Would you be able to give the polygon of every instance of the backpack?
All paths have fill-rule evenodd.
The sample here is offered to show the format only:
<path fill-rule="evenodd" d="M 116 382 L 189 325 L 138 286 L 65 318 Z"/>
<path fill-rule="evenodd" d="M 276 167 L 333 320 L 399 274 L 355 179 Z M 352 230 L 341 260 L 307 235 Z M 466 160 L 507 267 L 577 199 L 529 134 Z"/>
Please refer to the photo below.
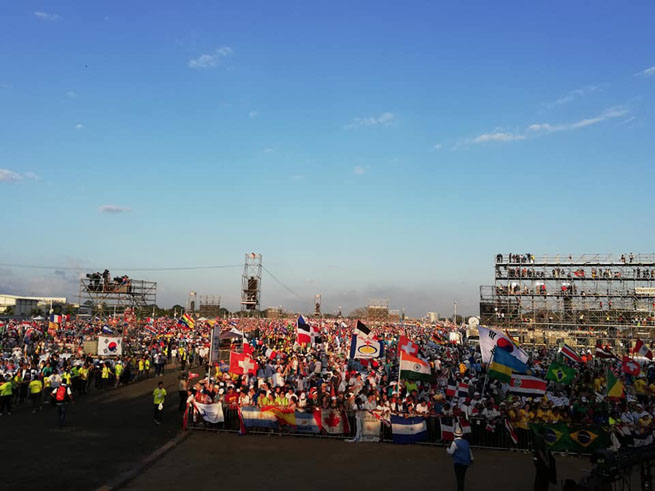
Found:
<path fill-rule="evenodd" d="M 57 389 L 56 395 L 55 396 L 55 400 L 58 402 L 64 402 L 67 392 L 67 387 L 63 386 L 59 386 Z"/>

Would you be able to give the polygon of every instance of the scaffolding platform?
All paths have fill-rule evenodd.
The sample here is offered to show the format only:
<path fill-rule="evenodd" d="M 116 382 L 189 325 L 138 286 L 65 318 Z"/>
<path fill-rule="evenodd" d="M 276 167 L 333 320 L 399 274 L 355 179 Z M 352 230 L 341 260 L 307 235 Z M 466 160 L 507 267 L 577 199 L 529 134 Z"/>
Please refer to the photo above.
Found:
<path fill-rule="evenodd" d="M 156 304 L 156 295 L 157 283 L 151 281 L 128 279 L 124 283 L 99 281 L 89 277 L 80 279 L 79 292 L 79 303 L 81 313 L 92 315 L 99 315 L 122 314 L 127 309 L 132 309 L 136 313 L 150 308 Z"/>
<path fill-rule="evenodd" d="M 655 337 L 655 254 L 618 254 L 549 255 L 515 254 L 496 254 L 494 262 L 494 286 L 480 286 L 480 321 L 482 325 L 496 326 L 507 330 L 527 344 L 548 345 L 567 341 L 578 347 L 589 347 L 589 339 L 624 348 L 638 337 L 652 341 Z"/>

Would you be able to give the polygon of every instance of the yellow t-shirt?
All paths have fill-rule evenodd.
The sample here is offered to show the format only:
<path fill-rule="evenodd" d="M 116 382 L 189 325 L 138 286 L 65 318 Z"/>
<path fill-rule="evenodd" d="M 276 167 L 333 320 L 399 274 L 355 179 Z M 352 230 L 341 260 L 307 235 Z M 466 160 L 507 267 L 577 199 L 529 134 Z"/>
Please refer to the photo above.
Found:
<path fill-rule="evenodd" d="M 153 400 L 154 404 L 160 404 L 164 402 L 165 397 L 167 394 L 167 392 L 165 388 L 155 388 L 153 391 Z"/>
<path fill-rule="evenodd" d="M 37 394 L 41 392 L 42 391 L 43 385 L 41 381 L 39 380 L 31 380 L 28 387 L 31 394 Z"/>

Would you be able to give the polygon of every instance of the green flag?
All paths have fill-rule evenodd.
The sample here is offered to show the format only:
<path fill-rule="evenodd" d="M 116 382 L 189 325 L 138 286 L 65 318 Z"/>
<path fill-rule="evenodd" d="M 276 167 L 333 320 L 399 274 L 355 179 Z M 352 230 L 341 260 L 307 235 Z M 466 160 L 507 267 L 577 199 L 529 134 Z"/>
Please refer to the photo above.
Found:
<path fill-rule="evenodd" d="M 547 449 L 553 451 L 563 451 L 583 453 L 589 453 L 596 449 L 610 447 L 610 438 L 608 433 L 601 428 L 596 426 L 582 427 L 570 427 L 563 423 L 557 423 L 555 424 L 531 424 L 530 427 L 536 437 L 542 439 Z"/>
<path fill-rule="evenodd" d="M 571 383 L 575 377 L 576 373 L 576 370 L 566 365 L 566 364 L 555 361 L 553 361 L 549 367 L 547 373 L 545 379 L 554 381 L 558 383 L 567 384 Z"/>

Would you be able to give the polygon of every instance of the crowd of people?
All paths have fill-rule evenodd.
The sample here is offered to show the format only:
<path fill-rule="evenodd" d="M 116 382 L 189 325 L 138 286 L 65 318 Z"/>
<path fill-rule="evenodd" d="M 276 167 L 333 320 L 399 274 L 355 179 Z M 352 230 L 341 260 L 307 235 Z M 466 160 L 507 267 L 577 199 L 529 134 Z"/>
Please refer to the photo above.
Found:
<path fill-rule="evenodd" d="M 244 335 L 230 338 L 221 352 L 247 352 L 253 367 L 244 373 L 231 372 L 226 355 L 220 363 L 208 364 L 211 322 L 198 322 L 192 330 L 171 318 L 159 318 L 148 324 L 141 322 L 122 328 L 123 352 L 121 356 L 103 357 L 84 351 L 85 343 L 104 333 L 101 322 L 69 321 L 53 332 L 38 322 L 8 322 L 0 327 L 0 344 L 3 354 L 0 364 L 0 413 L 8 416 L 16 405 L 29 405 L 37 413 L 44 405 L 57 404 L 58 387 L 70 387 L 71 397 L 82 397 L 90 391 L 122 385 L 151 376 L 162 376 L 165 363 L 177 362 L 182 370 L 179 389 L 181 411 L 190 402 L 210 403 L 221 401 L 227 409 L 248 406 L 279 406 L 300 411 L 319 409 L 338 409 L 348 412 L 373 411 L 386 421 L 392 415 L 412 415 L 425 417 L 436 440 L 440 438 L 439 421 L 444 417 L 473 423 L 472 440 L 483 440 L 487 434 L 497 434 L 506 443 L 510 440 L 503 429 L 506 421 L 512 424 L 521 442 L 528 440 L 532 423 L 600 426 L 611 430 L 619 444 L 650 441 L 655 424 L 655 364 L 643 363 L 639 375 L 623 374 L 620 359 L 601 360 L 585 355 L 585 363 L 575 364 L 576 376 L 571 383 L 564 385 L 550 381 L 544 394 L 533 398 L 514 392 L 509 384 L 488 378 L 475 337 L 468 338 L 458 326 L 437 326 L 417 323 L 374 326 L 370 335 L 384 344 L 384 356 L 370 360 L 350 358 L 350 343 L 355 327 L 354 321 L 310 320 L 316 334 L 310 343 L 299 344 L 294 320 L 233 319 L 225 322 L 225 329 L 236 330 Z M 399 344 L 405 338 L 416 347 L 416 356 L 428 362 L 433 376 L 429 381 L 404 380 L 398 377 Z M 543 378 L 551 361 L 558 356 L 555 348 L 528 351 L 533 376 Z M 605 397 L 608 369 L 625 384 L 624 398 Z M 449 330 L 461 331 L 458 345 L 447 342 Z M 200 365 L 197 378 L 189 380 L 187 373 L 190 365 Z"/>

